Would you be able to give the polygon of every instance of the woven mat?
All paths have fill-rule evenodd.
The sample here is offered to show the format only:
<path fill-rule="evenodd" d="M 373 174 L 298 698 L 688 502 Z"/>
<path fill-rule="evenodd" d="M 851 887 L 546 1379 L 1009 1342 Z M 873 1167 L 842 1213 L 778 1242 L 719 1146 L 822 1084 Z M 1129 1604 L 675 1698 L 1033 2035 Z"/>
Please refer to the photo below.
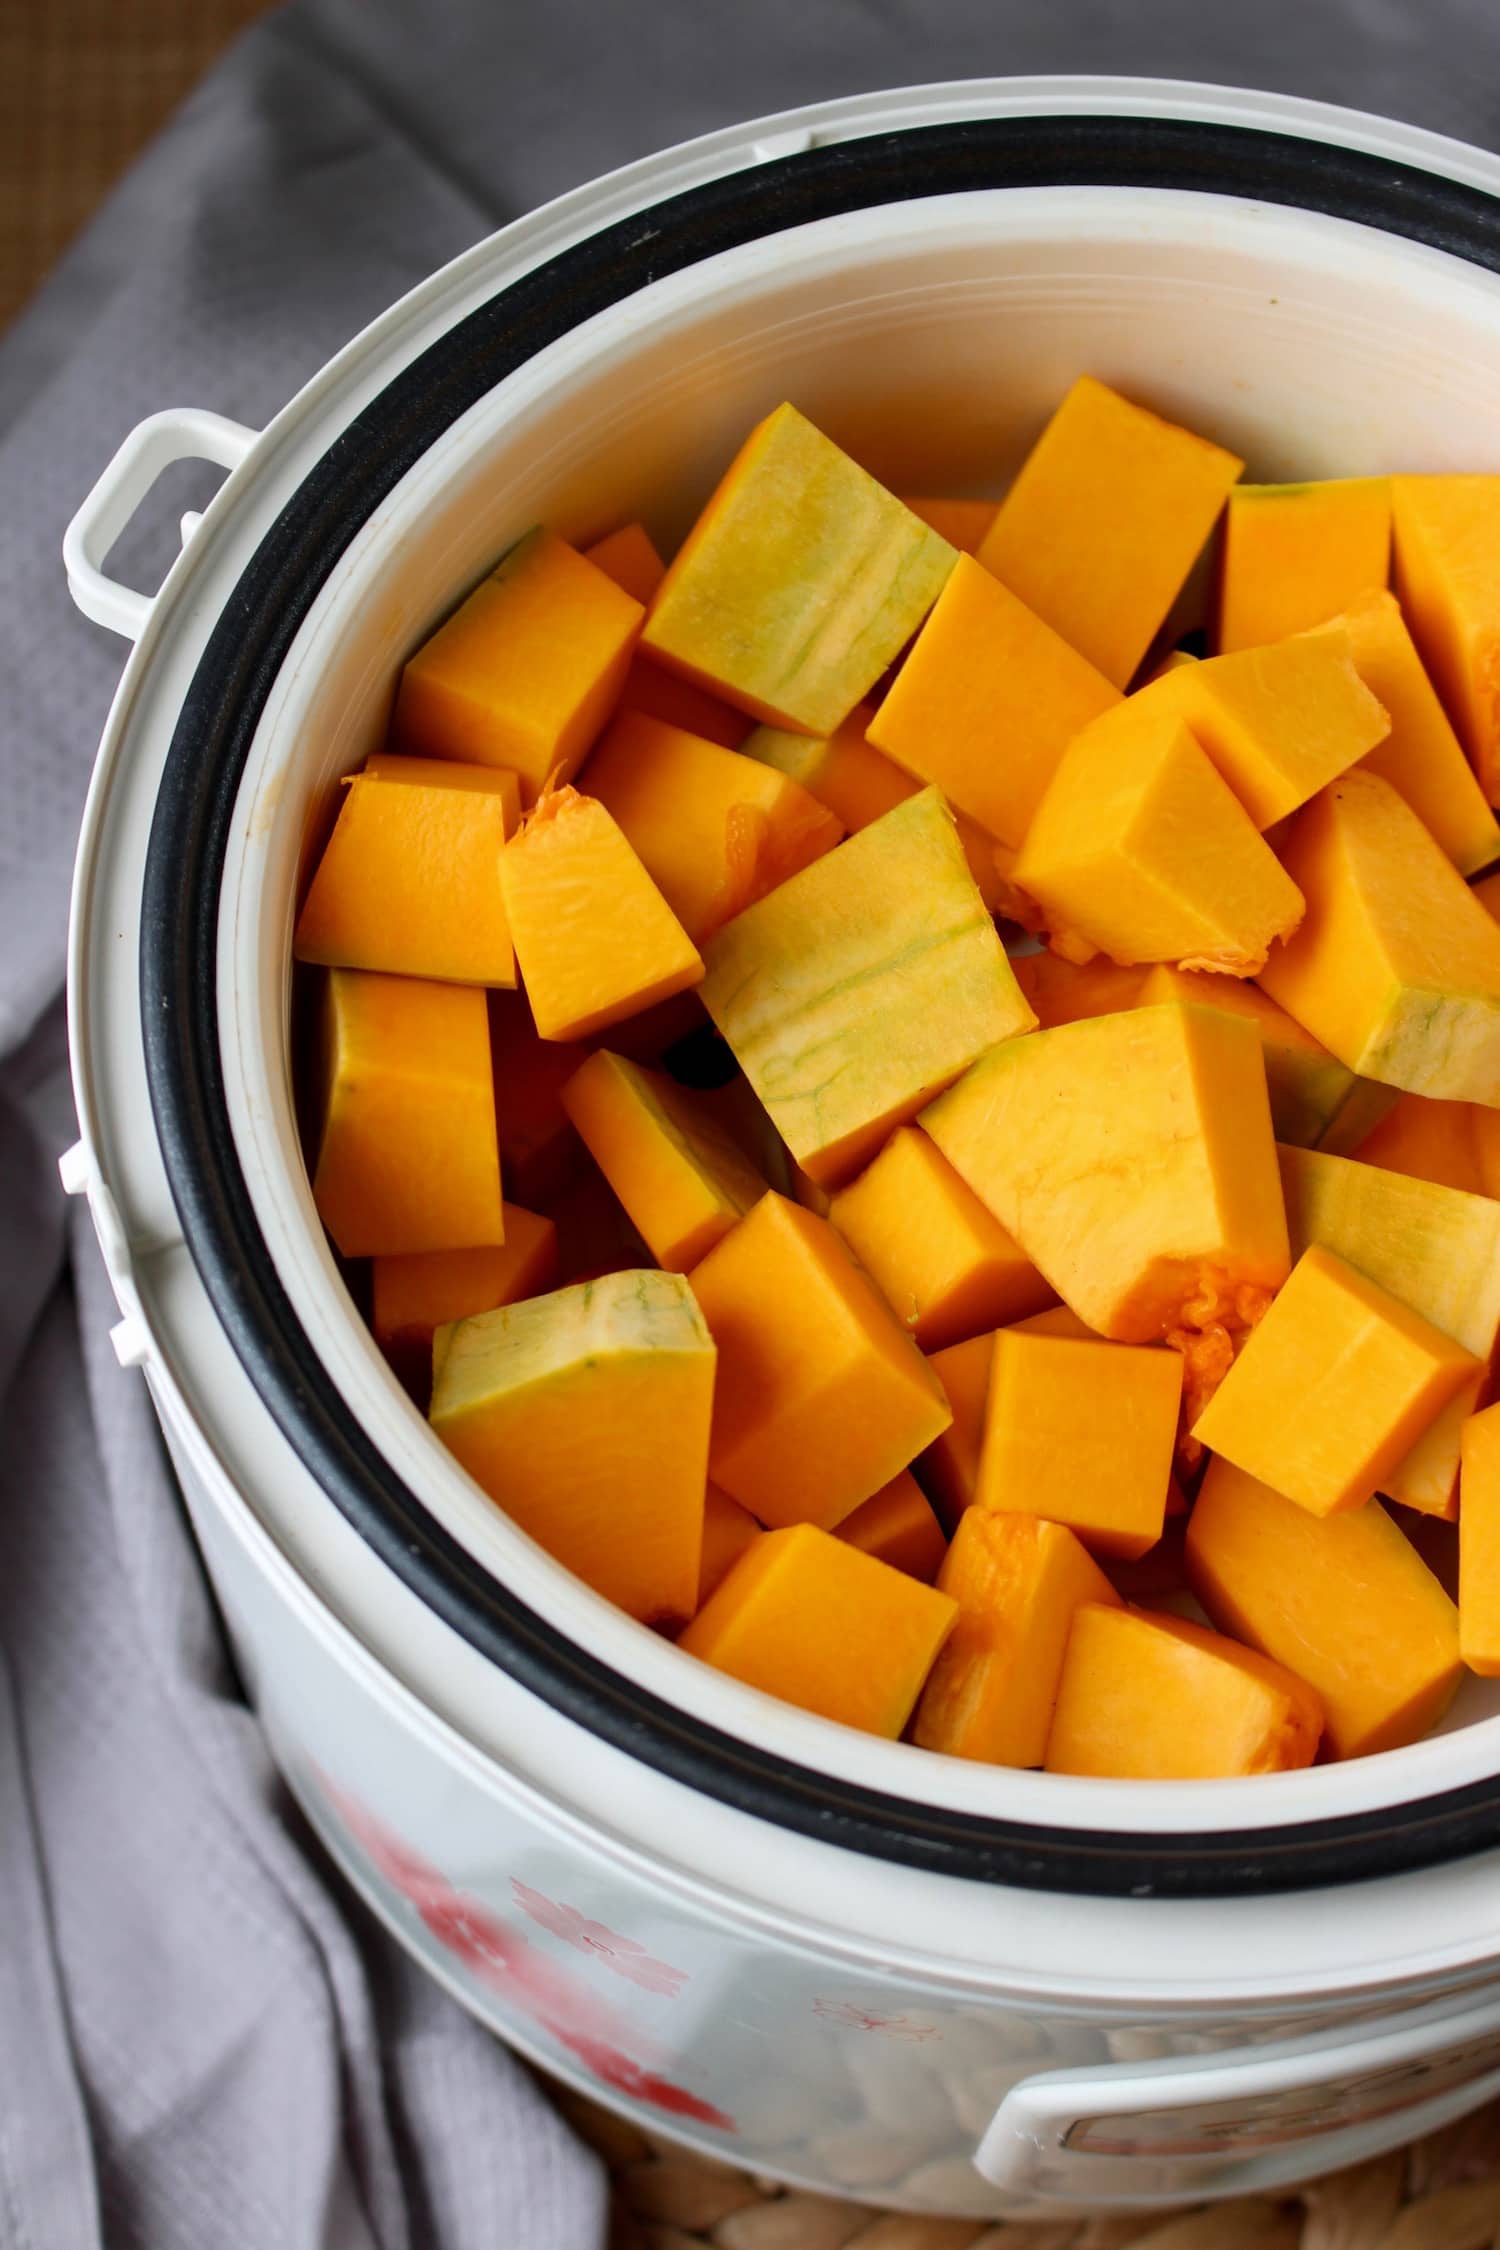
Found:
<path fill-rule="evenodd" d="M 1246 2198 L 1177 2213 L 1009 2224 L 888 2214 L 866 2205 L 812 2196 L 692 2155 L 598 2107 L 572 2091 L 548 2083 L 557 2105 L 609 2166 L 614 2190 L 611 2250 L 861 2250 L 1489 2250 L 1500 2243 L 1500 2102 L 1403 2150 L 1319 2181 L 1281 2199 Z"/>

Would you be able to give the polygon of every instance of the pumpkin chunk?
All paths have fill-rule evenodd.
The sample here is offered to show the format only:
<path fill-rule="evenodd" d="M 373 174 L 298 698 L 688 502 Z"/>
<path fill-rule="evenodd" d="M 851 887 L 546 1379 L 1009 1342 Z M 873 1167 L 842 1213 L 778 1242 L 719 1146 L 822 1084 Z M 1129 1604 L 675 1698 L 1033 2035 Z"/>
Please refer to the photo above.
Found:
<path fill-rule="evenodd" d="M 1342 1111 L 1358 1081 L 1354 1075 L 1257 986 L 1242 979 L 1159 966 L 1147 971 L 1139 987 L 1139 1005 L 1154 1005 L 1171 1001 L 1219 1007 L 1250 1019 L 1261 1037 L 1273 1127 L 1277 1140 L 1299 1145 L 1314 1145 Z"/>
<path fill-rule="evenodd" d="M 693 1269 L 693 1288 L 720 1354 L 711 1461 L 713 1479 L 763 1521 L 778 1527 L 807 1520 L 830 1528 L 892 1479 L 946 1426 L 950 1413 L 937 1379 L 827 1221 L 771 1192 Z"/>
<path fill-rule="evenodd" d="M 1298 1258 L 1310 1244 L 1319 1243 L 1405 1303 L 1479 1359 L 1489 1357 L 1500 1331 L 1500 1203 L 1325 1152 L 1282 1148 L 1279 1157 L 1292 1250 Z"/>
<path fill-rule="evenodd" d="M 451 762 L 376 754 L 348 782 L 336 822 L 296 923 L 295 958 L 312 963 L 486 985 L 515 986 L 515 960 L 497 874 L 498 852 L 520 815 L 519 781 L 512 772 Z"/>
<path fill-rule="evenodd" d="M 1221 653 L 1263 646 L 1332 619 L 1362 595 L 1385 590 L 1389 567 L 1391 503 L 1389 478 L 1369 477 L 1284 485 L 1238 485 L 1229 495 L 1224 534 L 1218 644 Z"/>
<path fill-rule="evenodd" d="M 1489 1361 L 1500 1332 L 1500 1204 L 1468 1193 L 1325 1153 L 1282 1149 L 1279 1154 L 1294 1256 L 1318 1241 L 1405 1302 L 1481 1361 Z M 1456 1509 L 1460 1435 L 1464 1416 L 1482 1402 L 1482 1382 L 1471 1378 L 1383 1482 L 1387 1495 L 1423 1512 L 1451 1518 Z"/>
<path fill-rule="evenodd" d="M 641 640 L 653 655 L 763 721 L 829 735 L 868 692 L 919 625 L 955 562 L 954 551 L 790 405 L 782 404 L 753 430 L 677 554 L 652 602 Z"/>
<path fill-rule="evenodd" d="M 562 1090 L 562 1105 L 659 1266 L 687 1272 L 725 1235 L 765 1193 L 767 1184 L 718 1120 L 712 1107 L 660 1073 L 603 1050 L 590 1056 Z"/>
<path fill-rule="evenodd" d="M 869 706 L 859 705 L 831 736 L 821 738 L 767 727 L 756 728 L 740 746 L 744 755 L 757 759 L 788 776 L 822 804 L 852 835 L 920 791 L 921 783 L 868 742 L 866 731 L 873 714 Z M 996 864 L 994 843 L 976 823 L 955 812 L 954 822 L 970 871 L 990 913 L 1000 912 L 1005 904 L 1005 886 Z"/>
<path fill-rule="evenodd" d="M 937 1658 L 917 1707 L 912 1736 L 925 1748 L 999 1765 L 1034 1768 L 1043 1762 L 1068 1636 L 1081 1604 L 1115 1604 L 1119 1597 L 1073 1532 L 1058 1523 L 971 1508 L 962 1518 L 939 1572 L 938 1586 L 959 1604 L 958 1620 Z"/>
<path fill-rule="evenodd" d="M 985 1334 L 932 1353 L 928 1363 L 942 1390 L 952 1419 L 913 1464 L 913 1474 L 933 1504 L 943 1528 L 951 1534 L 974 1499 L 983 1436 L 994 1341 L 993 1334 Z"/>
<path fill-rule="evenodd" d="M 866 1171 L 832 1198 L 829 1217 L 924 1353 L 931 1352 L 1043 1308 L 1056 1294 L 919 1127 L 900 1127 Z"/>
<path fill-rule="evenodd" d="M 1459 1517 L 1460 1536 L 1459 1630 L 1461 1655 L 1467 1668 L 1486 1677 L 1500 1677 L 1500 1407 L 1492 1406 L 1466 1420 L 1462 1432 L 1462 1499 Z"/>
<path fill-rule="evenodd" d="M 958 1611 L 951 1598 L 813 1526 L 804 1524 L 765 1533 L 749 1547 L 681 1637 L 678 1646 L 737 1679 L 824 1717 L 893 1739 L 903 1730 L 930 1666 Z"/>
<path fill-rule="evenodd" d="M 709 970 L 700 995 L 798 1163 L 819 1183 L 834 1184 L 860 1168 L 888 1135 L 988 1046 L 1028 1027 L 1032 1020 L 964 860 L 951 817 L 936 790 L 927 790 L 903 803 L 727 924 L 707 943 Z"/>
<path fill-rule="evenodd" d="M 703 961 L 610 813 L 594 799 L 567 787 L 548 792 L 500 853 L 500 874 L 511 930 L 538 1033 L 544 1039 L 577 1040 L 701 981 Z"/>
<path fill-rule="evenodd" d="M 1304 911 L 1300 894 L 1183 722 L 1142 694 L 1087 727 L 1071 742 L 1041 802 L 1014 868 L 1015 883 L 1040 904 L 1053 935 L 1080 936 L 1121 965 L 1164 961 L 1242 975 L 1261 969 L 1272 942 L 1294 931 Z"/>
<path fill-rule="evenodd" d="M 476 988 L 334 968 L 327 974 L 320 1031 L 322 1124 L 312 1185 L 319 1216 L 344 1257 L 455 1249 L 501 1242 L 504 1229 L 485 994 Z"/>
<path fill-rule="evenodd" d="M 1396 589 L 1412 635 L 1490 803 L 1500 802 L 1500 478 L 1492 475 L 1405 475 L 1392 478 Z"/>
<path fill-rule="evenodd" d="M 1185 723 L 1258 830 L 1264 830 L 1284 818 L 1382 742 L 1389 732 L 1389 718 L 1356 669 L 1349 633 L 1339 624 L 1318 632 L 1176 669 L 1129 700 L 1143 711 L 1172 716 Z"/>
<path fill-rule="evenodd" d="M 765 726 L 755 728 L 741 744 L 743 755 L 756 759 L 791 778 L 828 808 L 851 834 L 858 831 L 918 792 L 921 784 L 870 744 L 865 733 L 874 711 L 860 703 L 831 735 L 821 737 Z"/>
<path fill-rule="evenodd" d="M 1217 1009 L 1167 1004 L 1069 1024 L 997 1045 L 921 1116 L 924 1129 L 1077 1315 L 1097 1334 L 1129 1342 L 1151 1342 L 1184 1322 L 1185 1307 L 1279 1287 L 1290 1265 L 1260 1042 L 1251 1023 Z"/>
<path fill-rule="evenodd" d="M 1025 461 L 979 551 L 979 560 L 1118 687 L 1128 684 L 1200 552 L 1244 463 L 1227 451 L 1125 399 L 1090 376 L 1075 381 Z"/>
<path fill-rule="evenodd" d="M 1417 1313 L 1323 1247 L 1307 1249 L 1194 1425 L 1194 1435 L 1213 1450 L 1321 1517 L 1363 1506 L 1466 1380 L 1480 1373 L 1473 1356 Z"/>
<path fill-rule="evenodd" d="M 430 1420 L 435 1431 L 477 1482 L 529 1535 L 599 1592 L 644 1622 L 677 1623 L 693 1614 L 698 1590 L 716 1350 L 683 1278 L 646 1270 L 618 1273 L 479 1315 L 438 1333 Z"/>
<path fill-rule="evenodd" d="M 587 789 L 611 814 L 694 944 L 840 841 L 843 825 L 795 781 L 759 761 L 634 711 L 615 719 L 587 762 Z"/>
<path fill-rule="evenodd" d="M 1325 630 L 1343 635 L 1359 674 L 1389 716 L 1390 733 L 1360 760 L 1363 770 L 1377 774 L 1399 792 L 1462 874 L 1470 874 L 1500 856 L 1500 829 L 1419 656 L 1395 598 L 1383 589 L 1354 602 Z"/>
<path fill-rule="evenodd" d="M 1076 1613 L 1061 1674 L 1045 1763 L 1051 1772 L 1146 1779 L 1195 1779 L 1271 1773 L 1308 1767 L 1324 1728 L 1323 1706 L 1315 1691 L 1283 1666 L 1212 1631 L 1173 1616 L 1087 1604 Z"/>
<path fill-rule="evenodd" d="M 1444 1714 L 1460 1681 L 1457 1608 L 1378 1501 L 1352 1513 L 1320 1519 L 1224 1460 L 1212 1460 L 1187 1525 L 1186 1559 L 1193 1590 L 1215 1624 L 1285 1666 L 1312 1687 L 1324 1705 L 1328 1744 L 1336 1756 L 1347 1759 L 1419 1740 Z"/>
<path fill-rule="evenodd" d="M 519 776 L 523 804 L 531 804 L 549 777 L 565 780 L 577 768 L 620 693 L 641 625 L 643 608 L 600 570 L 555 535 L 537 528 L 520 540 L 403 669 L 392 722 L 397 749 L 510 769 Z"/>
<path fill-rule="evenodd" d="M 739 1558 L 762 1532 L 762 1527 L 751 1514 L 710 1482 L 706 1490 L 703 1530 L 703 1541 L 697 1607 L 701 1609 Z"/>
<path fill-rule="evenodd" d="M 503 1207 L 504 1241 L 493 1246 L 379 1257 L 372 1261 L 372 1329 L 378 1344 L 411 1390 L 424 1400 L 430 1378 L 434 1332 L 441 1326 L 542 1292 L 552 1287 L 558 1272 L 557 1234 L 553 1221 L 507 1201 Z"/>
<path fill-rule="evenodd" d="M 667 568 L 644 526 L 636 521 L 621 527 L 585 548 L 584 557 L 644 607 L 651 601 Z"/>
<path fill-rule="evenodd" d="M 1361 1076 L 1434 1097 L 1476 1100 L 1500 1107 L 1500 931 L 1403 799 L 1376 774 L 1358 770 L 1331 785 L 1300 814 L 1283 848 L 1284 864 L 1309 904 L 1301 929 L 1273 954 L 1260 978 L 1265 988 L 1320 1041 Z"/>
<path fill-rule="evenodd" d="M 844 1518 L 836 1528 L 836 1536 L 897 1569 L 930 1584 L 935 1579 L 946 1551 L 946 1541 L 932 1508 L 911 1473 L 905 1470 Z"/>
<path fill-rule="evenodd" d="M 1065 1523 L 1098 1554 L 1135 1559 L 1162 1536 L 1184 1373 L 1176 1351 L 1082 1340 L 1014 1327 L 995 1335 L 983 1442 L 974 1497 L 977 1507 Z"/>
<path fill-rule="evenodd" d="M 870 742 L 910 773 L 940 785 L 952 804 L 1007 847 L 1018 848 L 1068 743 L 1084 725 L 1120 700 L 1112 684 L 973 559 L 962 555 L 867 730 Z"/>
<path fill-rule="evenodd" d="M 903 496 L 903 504 L 958 552 L 974 554 L 993 524 L 998 504 L 992 500 L 931 498 L 925 499 Z"/>

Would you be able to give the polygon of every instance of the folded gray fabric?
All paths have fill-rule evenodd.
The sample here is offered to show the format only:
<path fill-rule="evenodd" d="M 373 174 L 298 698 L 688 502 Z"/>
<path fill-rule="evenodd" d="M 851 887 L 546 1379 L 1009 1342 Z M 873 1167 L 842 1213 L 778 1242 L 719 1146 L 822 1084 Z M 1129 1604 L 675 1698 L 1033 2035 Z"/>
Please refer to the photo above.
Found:
<path fill-rule="evenodd" d="M 0 2244 L 23 2250 L 509 2250 L 587 2250 L 602 2234 L 602 2180 L 518 2067 L 365 1921 L 310 1851 L 237 1692 L 139 1378 L 119 1372 L 103 1339 L 114 1314 L 86 1226 L 64 1211 L 53 1169 L 70 1124 L 60 1005 L 69 863 L 87 776 L 123 650 L 70 611 L 57 557 L 65 520 L 131 423 L 164 404 L 194 403 L 259 424 L 355 329 L 434 265 L 541 198 L 661 144 L 764 109 L 866 87 L 1007 71 L 1108 69 L 1264 83 L 1389 111 L 1486 143 L 1500 133 L 1500 17 L 1481 0 L 1281 0 L 1233 23 L 1198 0 L 755 0 L 658 0 L 649 13 L 576 0 L 529 11 L 457 0 L 300 0 L 258 27 L 198 92 L 0 347 L 0 1386 L 6 1424 L 0 1477 Z M 170 489 L 117 561 L 158 575 L 187 489 Z"/>

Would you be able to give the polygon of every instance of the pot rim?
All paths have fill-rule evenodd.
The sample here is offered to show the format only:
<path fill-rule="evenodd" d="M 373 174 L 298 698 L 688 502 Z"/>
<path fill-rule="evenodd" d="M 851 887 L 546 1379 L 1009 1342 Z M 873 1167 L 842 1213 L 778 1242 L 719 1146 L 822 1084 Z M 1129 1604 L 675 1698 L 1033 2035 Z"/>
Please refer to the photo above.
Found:
<path fill-rule="evenodd" d="M 1500 1779 L 1339 1818 L 1233 1830 L 1136 1834 L 987 1818 L 874 1791 L 727 1735 L 642 1688 L 559 1632 L 472 1560 L 368 1440 L 296 1316 L 261 1235 L 230 1127 L 220 1052 L 215 957 L 219 888 L 242 768 L 278 671 L 310 606 L 362 524 L 447 428 L 503 377 L 591 316 L 660 278 L 744 243 L 851 210 L 979 189 L 1083 185 L 1178 189 L 1278 203 L 1379 228 L 1500 272 L 1494 200 L 1463 182 L 1364 151 L 1263 129 L 1178 118 L 1094 114 L 996 116 L 907 128 L 807 149 L 677 193 L 574 244 L 481 303 L 403 370 L 350 422 L 262 539 L 208 642 L 177 720 L 156 805 L 145 867 L 140 968 L 147 1074 L 162 1156 L 184 1236 L 203 1286 L 250 1380 L 321 1489 L 385 1563 L 445 1622 L 523 1685 L 611 1744 L 743 1812 L 854 1851 L 980 1882 L 1112 1895 L 1210 1897 L 1392 1874 L 1488 1847 L 1500 1839 Z"/>

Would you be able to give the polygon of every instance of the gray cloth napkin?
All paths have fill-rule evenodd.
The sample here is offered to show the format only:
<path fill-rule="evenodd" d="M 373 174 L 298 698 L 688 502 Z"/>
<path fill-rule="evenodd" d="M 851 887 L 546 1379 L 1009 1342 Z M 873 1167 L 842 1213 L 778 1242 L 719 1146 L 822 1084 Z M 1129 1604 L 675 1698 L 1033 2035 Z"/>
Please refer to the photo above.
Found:
<path fill-rule="evenodd" d="M 70 860 L 85 784 L 123 649 L 70 611 L 57 558 L 64 522 L 132 422 L 164 404 L 196 403 L 258 425 L 362 323 L 428 270 L 535 201 L 661 144 L 770 108 L 873 86 L 1007 71 L 1120 70 L 1266 84 L 1392 112 L 1491 145 L 1500 137 L 1500 17 L 1487 0 L 1270 0 L 1230 17 L 1195 0 L 656 0 L 648 10 L 577 0 L 524 9 L 472 0 L 298 0 L 254 30 L 187 104 L 0 349 L 0 1567 L 0 2247 L 39 2250 L 588 2250 L 602 2232 L 602 2181 L 517 2066 L 358 1914 L 308 1847 L 235 1686 L 139 1379 L 119 1372 L 104 1340 L 113 1312 L 86 1224 L 61 1203 L 54 1159 L 72 1135 L 59 1005 Z M 168 491 L 117 561 L 158 576 L 187 487 Z"/>

